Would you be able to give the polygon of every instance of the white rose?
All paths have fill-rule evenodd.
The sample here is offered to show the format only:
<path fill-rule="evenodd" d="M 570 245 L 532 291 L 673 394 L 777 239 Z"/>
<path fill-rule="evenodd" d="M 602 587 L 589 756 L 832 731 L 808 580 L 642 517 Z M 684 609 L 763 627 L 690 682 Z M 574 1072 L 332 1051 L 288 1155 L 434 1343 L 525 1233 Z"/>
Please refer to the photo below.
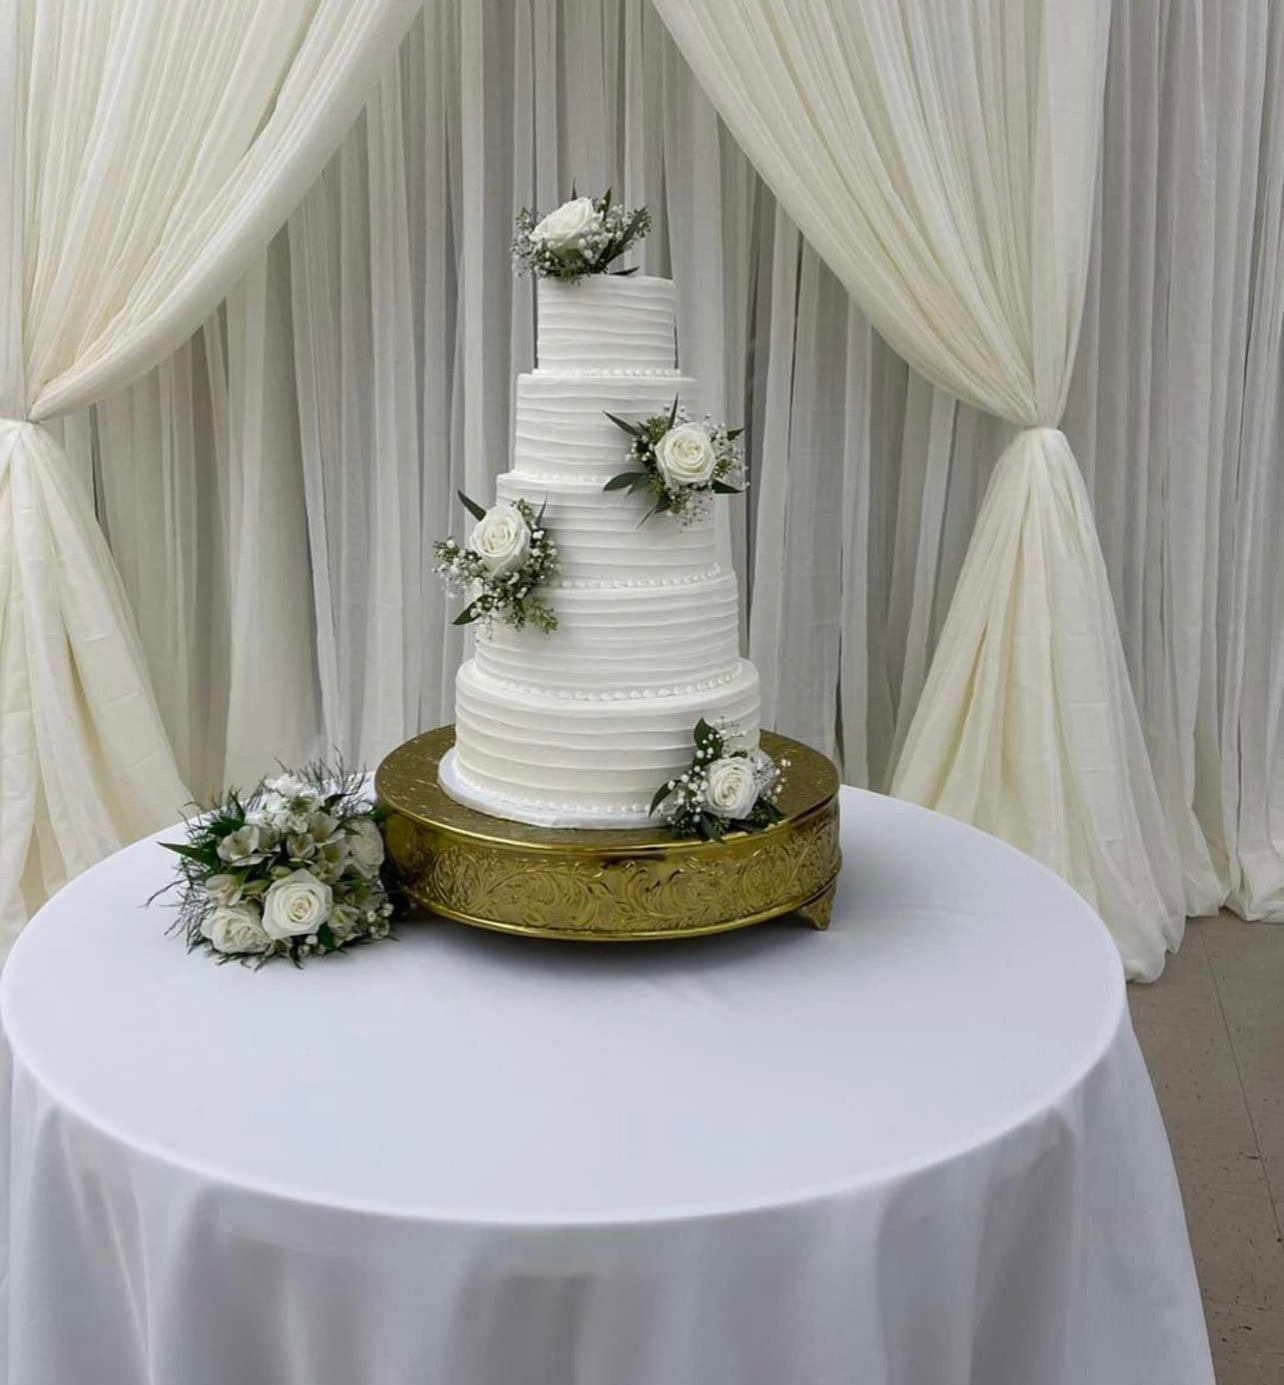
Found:
<path fill-rule="evenodd" d="M 518 568 L 525 562 L 530 550 L 531 538 L 530 531 L 520 512 L 513 506 L 501 504 L 492 508 L 475 525 L 468 539 L 468 548 L 479 556 L 493 576 L 502 576 Z"/>
<path fill-rule="evenodd" d="M 332 906 L 332 889 L 307 870 L 299 869 L 273 883 L 268 890 L 264 901 L 263 926 L 271 938 L 279 939 L 312 934 L 326 921 Z"/>
<path fill-rule="evenodd" d="M 201 924 L 201 933 L 217 951 L 224 953 L 260 953 L 269 949 L 271 940 L 262 923 L 257 908 L 251 904 L 223 905 L 206 915 Z"/>
<path fill-rule="evenodd" d="M 348 850 L 359 871 L 367 877 L 373 876 L 383 863 L 385 851 L 383 840 L 378 828 L 372 820 L 363 818 L 351 821 L 348 825 Z"/>
<path fill-rule="evenodd" d="M 220 858 L 234 865 L 245 866 L 255 864 L 263 859 L 262 842 L 262 835 L 258 826 L 248 824 L 222 838 L 218 845 L 217 851 Z"/>
<path fill-rule="evenodd" d="M 544 245 L 558 255 L 564 255 L 577 249 L 579 240 L 588 234 L 600 230 L 602 218 L 589 197 L 578 197 L 564 204 L 544 217 L 530 232 L 531 240 Z"/>
<path fill-rule="evenodd" d="M 712 477 L 717 464 L 717 458 L 707 431 L 698 425 L 689 423 L 679 425 L 669 430 L 656 445 L 656 462 L 665 480 L 674 485 L 690 486 L 706 484 Z"/>
<path fill-rule="evenodd" d="M 751 813 L 758 798 L 759 789 L 752 762 L 745 757 L 727 757 L 715 761 L 708 766 L 705 799 L 707 805 L 716 815 L 730 819 L 744 819 Z"/>

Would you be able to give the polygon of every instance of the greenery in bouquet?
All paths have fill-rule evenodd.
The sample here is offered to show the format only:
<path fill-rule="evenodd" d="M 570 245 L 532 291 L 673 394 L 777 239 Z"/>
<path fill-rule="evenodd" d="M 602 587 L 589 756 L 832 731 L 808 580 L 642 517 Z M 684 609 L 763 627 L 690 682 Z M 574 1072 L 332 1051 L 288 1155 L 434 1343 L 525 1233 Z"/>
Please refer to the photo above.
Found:
<path fill-rule="evenodd" d="M 178 856 L 178 878 L 152 899 L 178 889 L 177 918 L 171 930 L 184 933 L 190 951 L 201 947 L 220 961 L 236 959 L 258 966 L 280 956 L 300 965 L 305 958 L 339 951 L 390 935 L 392 908 L 380 877 L 385 854 L 377 810 L 364 796 L 364 776 L 317 763 L 299 772 L 285 771 L 260 783 L 247 797 L 231 789 L 187 823 L 187 843 L 163 843 Z"/>
<path fill-rule="evenodd" d="M 613 204 L 610 188 L 599 199 L 577 196 L 572 186 L 572 199 L 541 218 L 539 211 L 523 207 L 516 219 L 516 234 L 511 246 L 514 266 L 518 273 L 573 282 L 589 275 L 608 273 L 627 276 L 633 269 L 609 270 L 609 266 L 648 233 L 652 222 L 648 207 L 629 209 Z"/>
<path fill-rule="evenodd" d="M 459 491 L 460 501 L 477 521 L 463 546 L 452 538 L 435 541 L 436 570 L 450 593 L 476 595 L 452 623 L 458 625 L 480 622 L 488 629 L 497 618 L 520 630 L 528 624 L 547 633 L 557 629 L 557 615 L 537 592 L 554 577 L 558 567 L 558 548 L 544 521 L 546 502 L 538 512 L 524 499 L 498 504 L 487 511 Z"/>
<path fill-rule="evenodd" d="M 654 499 L 654 506 L 643 518 L 643 523 L 654 515 L 668 513 L 685 525 L 706 514 L 712 494 L 740 494 L 745 486 L 744 452 L 739 441 L 744 428 L 730 428 L 707 418 L 698 423 L 692 421 L 676 396 L 670 411 L 633 423 L 607 411 L 607 417 L 631 438 L 628 469 L 607 481 L 603 489 L 645 493 Z"/>
<path fill-rule="evenodd" d="M 652 801 L 650 813 L 659 816 L 677 836 L 719 840 L 731 831 L 760 831 L 780 821 L 783 815 L 776 804 L 790 762 L 784 758 L 777 760 L 758 747 L 747 749 L 736 746 L 734 728 L 726 725 L 714 726 L 702 718 L 693 730 L 694 756 L 686 771 L 662 785 Z"/>

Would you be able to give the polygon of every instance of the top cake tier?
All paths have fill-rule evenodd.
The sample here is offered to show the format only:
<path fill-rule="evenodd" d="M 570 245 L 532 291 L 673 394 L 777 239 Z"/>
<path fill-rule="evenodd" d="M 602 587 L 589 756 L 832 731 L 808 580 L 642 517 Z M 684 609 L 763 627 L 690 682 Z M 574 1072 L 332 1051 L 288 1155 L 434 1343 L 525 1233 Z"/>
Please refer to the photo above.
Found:
<path fill-rule="evenodd" d="M 675 365 L 675 292 L 672 280 L 645 276 L 593 275 L 574 283 L 545 278 L 538 282 L 537 366 L 541 372 L 671 372 Z"/>

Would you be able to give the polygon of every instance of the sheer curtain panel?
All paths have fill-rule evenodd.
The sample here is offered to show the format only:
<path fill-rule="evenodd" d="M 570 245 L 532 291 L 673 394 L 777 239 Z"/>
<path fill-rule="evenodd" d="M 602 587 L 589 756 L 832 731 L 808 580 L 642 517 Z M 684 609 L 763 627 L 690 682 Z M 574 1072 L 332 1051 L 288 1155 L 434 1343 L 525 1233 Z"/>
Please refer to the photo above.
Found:
<path fill-rule="evenodd" d="M 728 125 L 781 202 L 889 342 L 928 379 L 1018 427 L 993 476 L 895 775 L 892 791 L 976 823 L 1040 858 L 1082 892 L 1108 921 L 1130 975 L 1153 978 L 1180 940 L 1185 911 L 1177 852 L 1160 805 L 1132 693 L 1087 490 L 1060 424 L 1074 360 L 1087 277 L 1110 11 L 1109 0 L 1072 6 L 1016 0 L 842 3 L 838 0 L 736 0 L 716 7 L 685 0 L 656 0 L 656 7 Z"/>
<path fill-rule="evenodd" d="M 412 0 L 10 0 L 0 8 L 0 927 L 10 934 L 44 895 L 107 852 L 175 817 L 186 796 L 149 682 L 135 624 L 87 495 L 49 421 L 118 389 L 176 349 L 227 294 L 301 198 L 357 114 L 418 8 Z"/>

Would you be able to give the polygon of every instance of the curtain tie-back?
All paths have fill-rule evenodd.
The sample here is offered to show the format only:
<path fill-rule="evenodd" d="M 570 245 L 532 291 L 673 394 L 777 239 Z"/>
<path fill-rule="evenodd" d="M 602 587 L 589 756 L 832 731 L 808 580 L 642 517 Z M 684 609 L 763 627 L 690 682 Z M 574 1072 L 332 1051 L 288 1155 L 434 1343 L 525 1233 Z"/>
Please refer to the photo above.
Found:
<path fill-rule="evenodd" d="M 1064 435 L 1061 429 L 1052 425 L 1035 424 L 1023 426 L 1017 436 L 1031 435 L 1047 442 L 1053 441 L 1057 439 L 1064 440 Z"/>

